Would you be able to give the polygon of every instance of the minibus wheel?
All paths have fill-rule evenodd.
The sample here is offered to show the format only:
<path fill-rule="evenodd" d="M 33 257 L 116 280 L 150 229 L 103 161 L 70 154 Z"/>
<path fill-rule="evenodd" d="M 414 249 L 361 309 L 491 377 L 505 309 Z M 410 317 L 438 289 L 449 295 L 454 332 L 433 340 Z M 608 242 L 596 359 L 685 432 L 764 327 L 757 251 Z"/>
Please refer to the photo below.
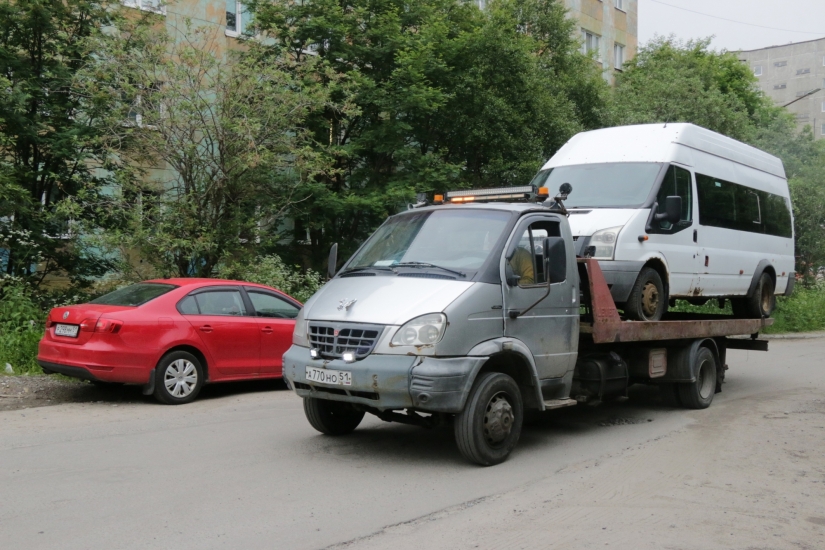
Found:
<path fill-rule="evenodd" d="M 503 373 L 488 372 L 479 375 L 475 382 L 462 412 L 455 416 L 454 429 L 457 445 L 461 453 L 467 460 L 480 465 L 488 466 L 502 463 L 509 455 L 519 440 L 523 419 L 523 404 L 519 388 L 514 379 Z"/>
<path fill-rule="evenodd" d="M 335 436 L 349 434 L 357 428 L 366 414 L 362 411 L 358 411 L 350 404 L 341 402 L 308 397 L 304 397 L 303 402 L 305 414 L 312 427 L 323 434 Z"/>
<path fill-rule="evenodd" d="M 668 298 L 665 286 L 659 274 L 654 268 L 644 267 L 640 272 L 624 307 L 625 314 L 632 320 L 645 321 L 659 321 L 667 311 L 668 303 Z"/>
<path fill-rule="evenodd" d="M 765 272 L 760 276 L 759 281 L 752 295 L 746 297 L 730 299 L 734 315 L 741 318 L 765 318 L 770 317 L 775 307 L 776 302 L 775 291 L 775 286 L 772 278 L 769 273 Z"/>

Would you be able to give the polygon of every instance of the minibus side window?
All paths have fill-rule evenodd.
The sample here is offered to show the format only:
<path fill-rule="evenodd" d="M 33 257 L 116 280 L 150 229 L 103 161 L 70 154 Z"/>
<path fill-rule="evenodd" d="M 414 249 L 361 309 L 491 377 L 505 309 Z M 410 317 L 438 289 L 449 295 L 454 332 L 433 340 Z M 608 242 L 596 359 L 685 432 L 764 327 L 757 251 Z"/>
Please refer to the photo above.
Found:
<path fill-rule="evenodd" d="M 670 196 L 678 196 L 682 198 L 682 212 L 680 221 L 674 225 L 665 220 L 659 221 L 658 233 L 666 233 L 670 234 L 678 232 L 692 225 L 692 213 L 693 199 L 692 192 L 693 188 L 691 174 L 688 170 L 672 165 L 668 169 L 657 195 L 658 213 L 665 213 L 665 208 L 666 198 Z"/>
<path fill-rule="evenodd" d="M 704 225 L 789 238 L 793 235 L 789 202 L 785 197 L 696 173 L 699 204 L 699 224 Z"/>

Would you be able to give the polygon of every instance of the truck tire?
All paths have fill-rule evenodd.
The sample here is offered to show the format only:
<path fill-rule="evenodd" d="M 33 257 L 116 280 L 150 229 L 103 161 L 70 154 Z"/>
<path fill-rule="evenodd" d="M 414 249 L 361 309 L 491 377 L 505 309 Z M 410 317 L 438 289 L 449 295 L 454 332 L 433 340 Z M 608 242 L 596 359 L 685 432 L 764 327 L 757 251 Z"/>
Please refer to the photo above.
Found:
<path fill-rule="evenodd" d="M 303 402 L 305 414 L 310 424 L 318 431 L 326 435 L 336 436 L 349 434 L 355 430 L 363 419 L 365 412 L 356 410 L 352 405 L 346 403 L 309 397 L 304 397 Z"/>
<path fill-rule="evenodd" d="M 456 416 L 454 424 L 455 437 L 460 452 L 467 460 L 480 465 L 488 466 L 502 463 L 509 455 L 519 440 L 523 419 L 523 403 L 519 388 L 513 379 L 506 374 L 489 372 L 479 375 L 472 387 L 463 411 Z"/>
<path fill-rule="evenodd" d="M 630 320 L 645 321 L 659 321 L 667 311 L 668 305 L 668 296 L 663 282 L 658 272 L 650 267 L 645 267 L 640 272 L 631 290 L 624 308 L 625 313 Z"/>
<path fill-rule="evenodd" d="M 684 408 L 693 409 L 704 409 L 710 406 L 717 389 L 717 377 L 718 367 L 716 358 L 711 350 L 705 347 L 701 347 L 697 351 L 695 358 L 695 382 L 678 384 L 678 390 L 679 400 Z"/>
<path fill-rule="evenodd" d="M 775 307 L 776 302 L 775 291 L 775 285 L 772 278 L 769 273 L 763 272 L 755 289 L 752 295 L 740 298 L 733 298 L 731 302 L 734 315 L 740 318 L 765 318 L 770 317 Z"/>

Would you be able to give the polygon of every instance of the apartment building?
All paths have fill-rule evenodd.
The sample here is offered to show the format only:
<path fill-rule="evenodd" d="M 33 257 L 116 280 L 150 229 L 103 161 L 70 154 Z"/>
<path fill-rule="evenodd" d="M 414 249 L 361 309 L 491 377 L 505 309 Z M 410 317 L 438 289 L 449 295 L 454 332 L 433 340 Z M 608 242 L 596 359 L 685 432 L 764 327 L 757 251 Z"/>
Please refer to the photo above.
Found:
<path fill-rule="evenodd" d="M 759 81 L 760 88 L 778 105 L 787 106 L 788 110 L 795 116 L 798 127 L 811 126 L 817 139 L 821 139 L 825 134 L 825 38 L 814 40 L 739 52 L 739 58 L 750 66 Z"/>
<path fill-rule="evenodd" d="M 616 71 L 621 71 L 623 64 L 635 56 L 638 48 L 638 0 L 561 0 L 578 23 L 583 53 L 592 54 L 603 69 L 605 80 L 614 83 Z M 482 9 L 486 6 L 488 0 L 476 0 Z"/>

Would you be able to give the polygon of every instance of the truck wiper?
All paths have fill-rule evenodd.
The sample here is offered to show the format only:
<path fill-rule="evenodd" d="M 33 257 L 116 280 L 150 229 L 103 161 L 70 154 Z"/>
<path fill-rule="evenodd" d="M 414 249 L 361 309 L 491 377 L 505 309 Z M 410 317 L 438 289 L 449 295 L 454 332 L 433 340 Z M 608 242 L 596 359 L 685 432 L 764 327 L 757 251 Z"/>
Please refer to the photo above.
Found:
<path fill-rule="evenodd" d="M 440 269 L 447 272 L 454 274 L 460 277 L 466 277 L 465 273 L 447 268 L 433 264 L 424 262 L 418 262 L 412 261 L 410 262 L 406 262 L 393 264 L 393 268 L 401 267 L 424 268 L 433 268 Z"/>
<path fill-rule="evenodd" d="M 356 267 L 348 268 L 340 273 L 343 274 L 361 271 L 370 270 L 388 271 L 392 272 L 393 271 L 391 267 L 383 266 L 358 266 Z"/>

